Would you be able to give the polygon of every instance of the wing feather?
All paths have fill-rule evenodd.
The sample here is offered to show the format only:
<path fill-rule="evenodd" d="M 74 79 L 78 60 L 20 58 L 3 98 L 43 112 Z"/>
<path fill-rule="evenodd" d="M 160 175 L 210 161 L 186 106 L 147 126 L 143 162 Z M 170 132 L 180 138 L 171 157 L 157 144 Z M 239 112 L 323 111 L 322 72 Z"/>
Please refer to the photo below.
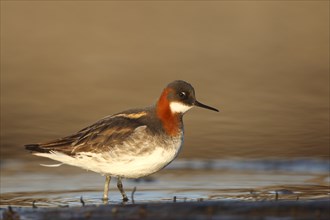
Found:
<path fill-rule="evenodd" d="M 122 113 L 121 114 L 105 117 L 107 118 L 102 119 L 94 124 L 83 129 L 72 135 L 52 141 L 35 145 L 26 145 L 27 149 L 32 151 L 43 152 L 43 153 L 48 152 L 55 151 L 63 153 L 69 155 L 74 155 L 81 152 L 88 152 L 95 153 L 104 151 L 112 148 L 116 146 L 121 146 L 124 142 L 128 140 L 131 135 L 137 131 L 144 130 L 148 127 L 138 117 L 126 117 L 128 116 Z M 143 117 L 144 115 L 140 116 Z"/>

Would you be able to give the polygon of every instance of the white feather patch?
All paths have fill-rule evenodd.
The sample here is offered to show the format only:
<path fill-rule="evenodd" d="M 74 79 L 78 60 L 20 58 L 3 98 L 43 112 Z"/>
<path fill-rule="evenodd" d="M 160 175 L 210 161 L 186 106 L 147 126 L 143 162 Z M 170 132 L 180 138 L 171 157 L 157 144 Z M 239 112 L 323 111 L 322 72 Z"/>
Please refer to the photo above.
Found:
<path fill-rule="evenodd" d="M 62 163 L 58 163 L 60 164 L 40 164 L 41 166 L 48 167 L 58 167 L 64 164 Z"/>
<path fill-rule="evenodd" d="M 172 113 L 184 113 L 191 109 L 194 106 L 189 106 L 181 103 L 179 102 L 171 102 L 170 104 L 170 108 Z"/>

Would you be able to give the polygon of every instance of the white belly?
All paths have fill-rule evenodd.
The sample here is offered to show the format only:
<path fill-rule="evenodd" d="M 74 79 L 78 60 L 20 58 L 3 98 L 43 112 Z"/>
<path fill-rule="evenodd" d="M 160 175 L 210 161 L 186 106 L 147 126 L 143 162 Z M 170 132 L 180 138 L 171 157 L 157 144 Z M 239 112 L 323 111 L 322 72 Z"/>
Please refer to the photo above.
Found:
<path fill-rule="evenodd" d="M 164 146 L 154 147 L 153 150 L 147 153 L 139 154 L 125 153 L 125 151 L 115 152 L 92 153 L 85 152 L 73 157 L 55 151 L 50 153 L 36 153 L 36 155 L 45 157 L 85 169 L 106 175 L 117 176 L 128 178 L 137 178 L 149 175 L 158 171 L 166 166 L 176 158 L 181 148 L 182 142 L 181 138 L 177 138 Z"/>
<path fill-rule="evenodd" d="M 108 160 L 104 158 L 100 159 L 96 162 L 91 161 L 86 169 L 92 170 L 99 173 L 115 176 L 119 176 L 129 178 L 137 178 L 149 175 L 158 171 L 168 165 L 172 161 L 174 160 L 178 152 L 173 149 L 169 150 L 165 150 L 162 148 L 156 148 L 154 151 L 147 155 L 131 157 L 132 156 L 124 156 L 120 158 L 112 159 L 108 159 Z"/>

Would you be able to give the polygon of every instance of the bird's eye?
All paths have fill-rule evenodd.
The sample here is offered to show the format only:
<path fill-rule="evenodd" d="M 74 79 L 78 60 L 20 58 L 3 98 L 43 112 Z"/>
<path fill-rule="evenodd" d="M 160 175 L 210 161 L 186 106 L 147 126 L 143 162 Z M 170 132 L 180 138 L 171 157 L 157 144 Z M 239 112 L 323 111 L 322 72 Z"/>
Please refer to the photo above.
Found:
<path fill-rule="evenodd" d="M 180 92 L 179 95 L 181 98 L 186 98 L 187 96 L 185 92 Z"/>

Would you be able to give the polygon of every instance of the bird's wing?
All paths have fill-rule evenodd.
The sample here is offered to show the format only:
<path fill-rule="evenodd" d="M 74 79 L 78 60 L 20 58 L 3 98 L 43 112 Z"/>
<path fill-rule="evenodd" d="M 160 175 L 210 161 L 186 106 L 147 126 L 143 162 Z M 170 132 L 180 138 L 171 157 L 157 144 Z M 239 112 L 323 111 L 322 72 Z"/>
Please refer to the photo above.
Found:
<path fill-rule="evenodd" d="M 26 149 L 33 151 L 39 152 L 46 153 L 53 151 L 60 152 L 69 155 L 74 155 L 78 153 L 85 152 L 96 153 L 105 151 L 110 149 L 116 146 L 120 146 L 132 136 L 136 136 L 136 134 L 141 133 L 145 134 L 147 126 L 138 119 L 145 116 L 145 114 L 135 114 L 120 114 L 108 117 L 105 118 L 88 127 L 85 128 L 72 135 L 46 143 L 36 144 L 30 145 L 26 145 Z"/>

